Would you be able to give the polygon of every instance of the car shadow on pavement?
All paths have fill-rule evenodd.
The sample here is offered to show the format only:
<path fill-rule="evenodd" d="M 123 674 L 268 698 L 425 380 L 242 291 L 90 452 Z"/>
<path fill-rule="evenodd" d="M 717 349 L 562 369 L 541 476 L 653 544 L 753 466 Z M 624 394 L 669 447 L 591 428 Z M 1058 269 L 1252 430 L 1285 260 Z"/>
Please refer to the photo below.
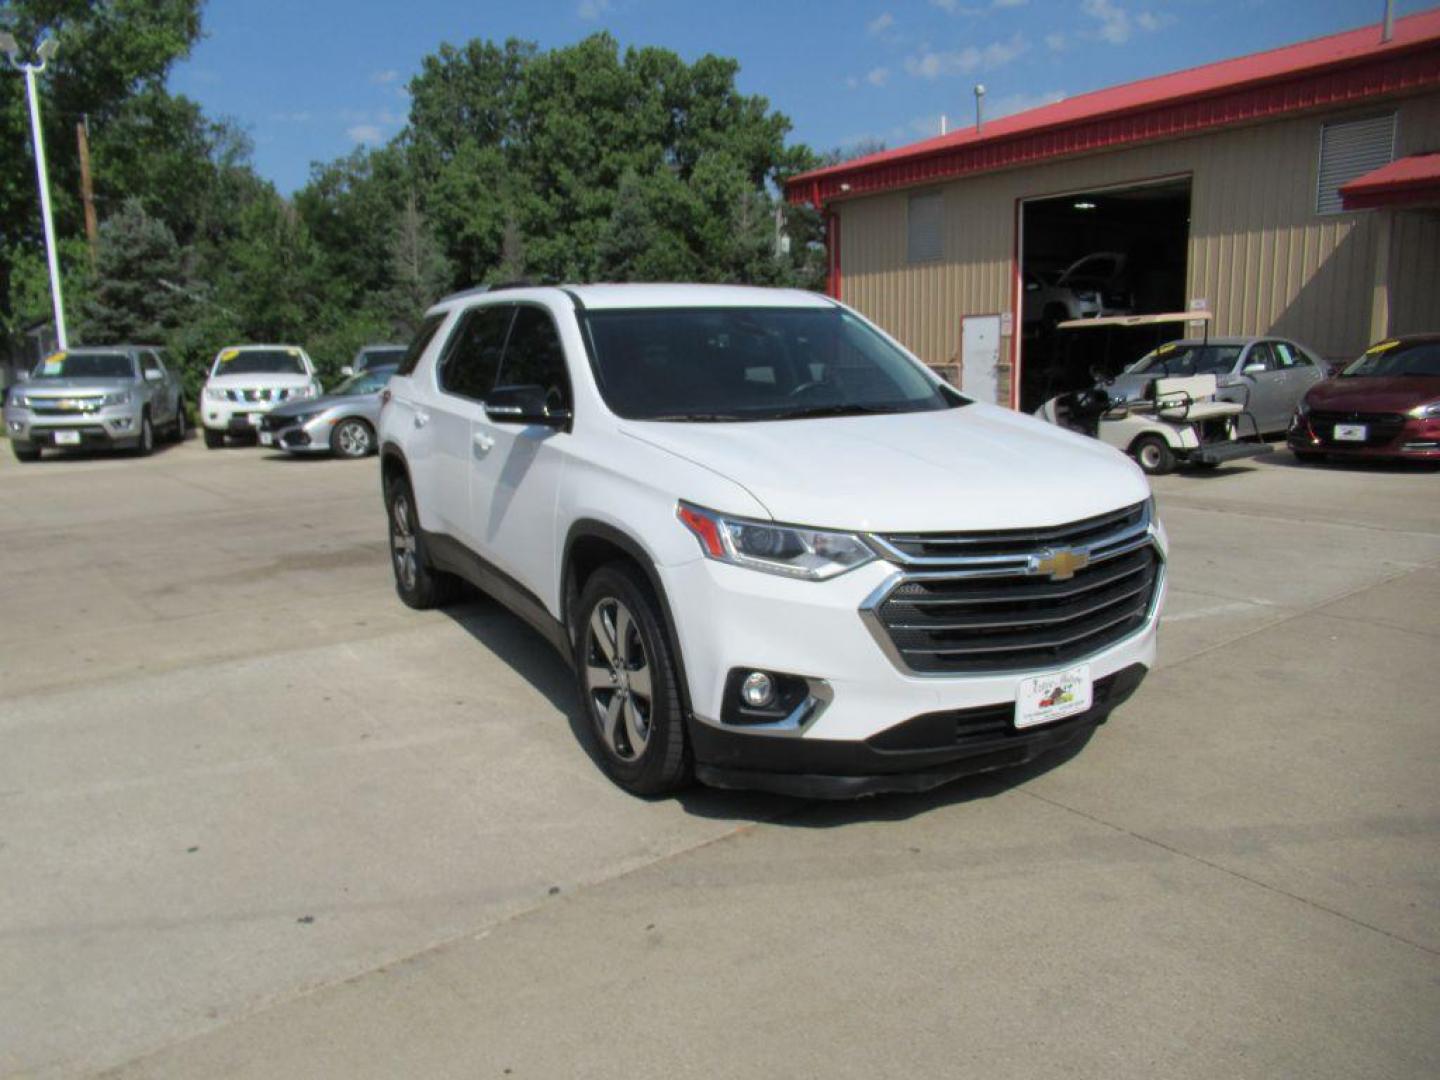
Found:
<path fill-rule="evenodd" d="M 902 821 L 942 807 L 998 796 L 1065 763 L 1083 749 L 1094 730 L 1077 736 L 1072 742 L 1023 766 L 959 779 L 926 793 L 881 795 L 843 801 L 809 800 L 760 792 L 725 790 L 697 784 L 677 794 L 648 800 L 660 802 L 673 798 L 690 814 L 704 818 L 760 822 L 790 827 L 830 828 L 867 821 Z M 532 686 L 566 719 L 576 743 L 589 757 L 598 773 L 604 774 L 597 738 L 581 705 L 571 669 L 543 637 L 505 607 L 477 592 L 468 592 L 463 601 L 445 608 L 443 612 Z"/>

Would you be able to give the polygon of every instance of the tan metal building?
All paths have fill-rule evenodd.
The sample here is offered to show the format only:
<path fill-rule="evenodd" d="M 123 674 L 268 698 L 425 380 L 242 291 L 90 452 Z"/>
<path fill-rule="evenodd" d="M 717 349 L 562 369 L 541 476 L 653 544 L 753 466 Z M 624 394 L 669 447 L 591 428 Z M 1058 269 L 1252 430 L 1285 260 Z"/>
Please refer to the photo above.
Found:
<path fill-rule="evenodd" d="M 827 218 L 831 294 L 860 309 L 936 368 L 960 366 L 966 317 L 998 316 L 998 364 L 988 384 L 967 370 L 962 380 L 993 388 L 997 400 L 1019 406 L 1027 332 L 1042 285 L 1026 269 L 1048 237 L 1077 220 L 1075 237 L 1104 236 L 1082 218 L 1100 202 L 1134 218 L 1121 238 L 1137 246 L 1173 236 L 1171 285 L 1147 310 L 1209 309 L 1212 335 L 1275 334 L 1307 343 L 1329 359 L 1346 359 L 1385 335 L 1440 328 L 1440 184 L 1416 184 L 1349 201 L 1343 191 L 1395 162 L 1440 152 L 1440 8 L 1398 21 L 1388 42 L 1372 27 L 1097 93 L 797 177 L 786 188 L 791 201 L 813 203 Z M 1166 231 L 1150 222 L 1162 199 L 1174 208 Z M 1151 280 L 1166 276 L 1153 262 Z"/>

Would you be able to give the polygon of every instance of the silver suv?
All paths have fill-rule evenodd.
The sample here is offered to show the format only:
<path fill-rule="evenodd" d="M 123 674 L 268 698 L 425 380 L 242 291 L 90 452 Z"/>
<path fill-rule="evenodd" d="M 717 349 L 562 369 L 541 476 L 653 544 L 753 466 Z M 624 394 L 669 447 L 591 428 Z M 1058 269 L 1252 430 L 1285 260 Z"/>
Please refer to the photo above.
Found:
<path fill-rule="evenodd" d="M 42 361 L 25 380 L 10 389 L 2 413 L 15 457 L 24 463 L 38 460 L 45 448 L 69 449 L 88 448 L 130 449 L 145 455 L 153 449 L 158 432 L 178 442 L 185 437 L 187 418 L 180 379 L 166 367 L 157 350 L 149 346 L 118 346 L 81 348 L 58 352 Z"/>

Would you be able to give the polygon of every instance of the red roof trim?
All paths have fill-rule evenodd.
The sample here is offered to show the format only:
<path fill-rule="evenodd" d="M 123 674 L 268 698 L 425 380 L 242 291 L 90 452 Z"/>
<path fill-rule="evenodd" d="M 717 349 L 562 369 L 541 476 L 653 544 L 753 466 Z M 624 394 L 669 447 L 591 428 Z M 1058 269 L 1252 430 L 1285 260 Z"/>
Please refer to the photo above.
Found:
<path fill-rule="evenodd" d="M 1382 46 L 1375 27 L 1091 94 L 991 123 L 979 136 L 970 130 L 797 176 L 786 184 L 791 202 L 826 202 L 1153 140 L 1183 136 L 1292 113 L 1440 86 L 1440 13 L 1440 9 L 1399 20 L 1396 39 Z"/>
<path fill-rule="evenodd" d="M 1429 205 L 1440 205 L 1440 152 L 1402 158 L 1347 183 L 1339 189 L 1346 210 Z"/>

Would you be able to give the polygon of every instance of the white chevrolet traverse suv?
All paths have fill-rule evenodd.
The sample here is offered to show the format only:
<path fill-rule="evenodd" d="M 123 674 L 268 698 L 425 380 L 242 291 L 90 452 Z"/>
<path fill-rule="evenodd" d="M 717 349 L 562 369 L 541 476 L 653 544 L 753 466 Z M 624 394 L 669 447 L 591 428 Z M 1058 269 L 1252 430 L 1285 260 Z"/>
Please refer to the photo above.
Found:
<path fill-rule="evenodd" d="M 929 788 L 964 774 L 1018 764 L 1088 733 L 1136 688 L 1154 660 L 1167 548 L 1144 475 L 1119 451 L 1013 412 L 966 399 L 854 310 L 814 293 L 726 286 L 600 285 L 514 288 L 459 294 L 434 306 L 385 394 L 378 439 L 398 595 L 417 609 L 443 603 L 465 578 L 533 624 L 573 666 L 581 704 L 608 774 L 631 792 L 673 791 L 695 777 L 708 784 L 833 797 Z"/>

